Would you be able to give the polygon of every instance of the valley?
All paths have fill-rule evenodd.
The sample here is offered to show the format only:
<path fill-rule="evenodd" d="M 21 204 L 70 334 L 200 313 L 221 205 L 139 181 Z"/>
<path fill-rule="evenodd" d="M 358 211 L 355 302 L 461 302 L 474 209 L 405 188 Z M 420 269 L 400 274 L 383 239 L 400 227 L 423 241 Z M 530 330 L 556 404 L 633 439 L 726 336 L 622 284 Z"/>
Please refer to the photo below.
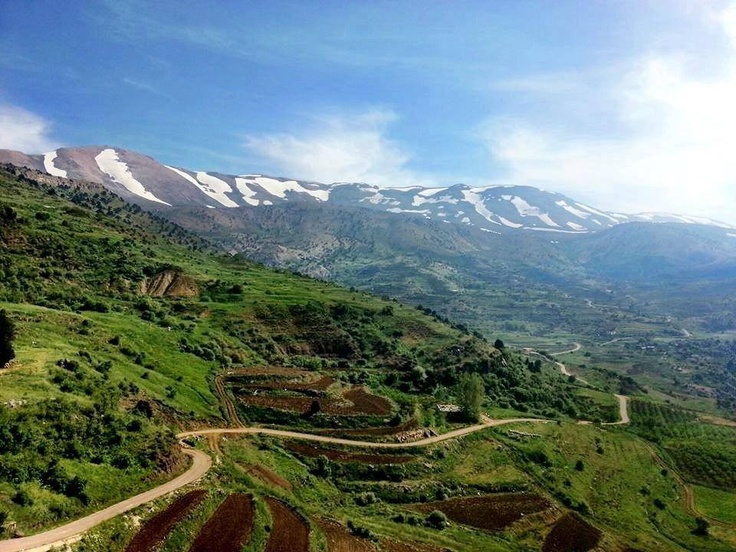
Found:
<path fill-rule="evenodd" d="M 511 285 L 502 297 L 503 274 L 498 276 L 494 307 L 476 310 L 488 321 L 485 328 L 425 306 L 344 287 L 223 252 L 220 243 L 127 202 L 95 183 L 75 183 L 10 171 L 1 174 L 0 309 L 14 322 L 14 360 L 0 372 L 0 511 L 5 515 L 0 550 L 22 550 L 88 529 L 71 547 L 80 552 L 127 550 L 149 519 L 161 541 L 160 551 L 196 549 L 213 534 L 246 550 L 297 549 L 330 552 L 347 545 L 359 550 L 554 550 L 567 545 L 586 550 L 730 550 L 735 546 L 728 505 L 734 491 L 734 427 L 710 424 L 707 417 L 729 419 L 729 340 L 695 323 L 616 303 L 602 290 L 565 298 L 561 287 Z M 517 312 L 534 317 L 535 332 L 512 329 Z M 240 519 L 233 534 L 214 529 L 227 512 Z M 484 522 L 493 511 L 499 522 L 491 527 Z M 295 543 L 277 544 L 288 535 Z"/>

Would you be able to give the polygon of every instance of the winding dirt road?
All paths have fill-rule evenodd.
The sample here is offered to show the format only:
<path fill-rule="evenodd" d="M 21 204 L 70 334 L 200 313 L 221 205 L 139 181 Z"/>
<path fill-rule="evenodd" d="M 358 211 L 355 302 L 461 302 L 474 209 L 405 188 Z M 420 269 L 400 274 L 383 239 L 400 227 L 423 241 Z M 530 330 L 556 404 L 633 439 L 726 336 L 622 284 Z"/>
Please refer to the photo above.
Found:
<path fill-rule="evenodd" d="M 204 452 L 184 446 L 183 452 L 192 458 L 192 465 L 185 473 L 172 480 L 157 487 L 87 516 L 46 532 L 23 538 L 0 541 L 0 552 L 44 552 L 53 547 L 58 547 L 77 540 L 83 533 L 101 523 L 129 510 L 158 498 L 196 481 L 206 474 L 212 465 L 212 458 Z M 548 423 L 548 420 L 529 418 L 500 419 L 494 420 L 484 417 L 482 423 L 409 443 L 375 443 L 288 431 L 253 427 L 207 429 L 183 432 L 176 436 L 181 440 L 190 437 L 229 434 L 254 435 L 258 434 L 284 438 L 289 438 L 357 447 L 383 449 L 421 447 L 470 434 L 491 427 L 520 422 Z"/>
<path fill-rule="evenodd" d="M 155 488 L 130 498 L 87 516 L 51 530 L 32 536 L 16 539 L 0 541 L 0 552 L 40 552 L 45 551 L 54 546 L 60 546 L 67 542 L 74 541 L 83 533 L 101 523 L 129 510 L 158 498 L 200 479 L 210 469 L 212 462 L 210 456 L 199 450 L 184 447 L 183 452 L 192 458 L 192 464 L 187 471 L 174 479 Z"/>
<path fill-rule="evenodd" d="M 602 425 L 622 425 L 629 424 L 630 420 L 628 412 L 628 397 L 624 395 L 614 394 L 619 404 L 619 421 L 615 422 L 606 422 L 600 424 Z"/>

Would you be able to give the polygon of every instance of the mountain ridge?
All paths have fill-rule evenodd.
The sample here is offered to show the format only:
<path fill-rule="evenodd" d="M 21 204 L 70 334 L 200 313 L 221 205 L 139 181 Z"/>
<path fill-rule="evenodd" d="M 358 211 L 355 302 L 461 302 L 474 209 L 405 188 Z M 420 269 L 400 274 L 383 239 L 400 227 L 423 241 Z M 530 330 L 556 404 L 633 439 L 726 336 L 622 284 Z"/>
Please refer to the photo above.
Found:
<path fill-rule="evenodd" d="M 30 155 L 10 150 L 0 150 L 0 162 L 24 165 L 55 176 L 96 182 L 127 199 L 152 210 L 198 206 L 214 209 L 244 207 L 251 208 L 296 203 L 358 207 L 389 213 L 418 216 L 447 223 L 473 227 L 489 233 L 507 233 L 519 230 L 553 234 L 581 234 L 594 232 L 628 222 L 635 222 L 699 224 L 734 229 L 732 225 L 706 218 L 665 213 L 649 213 L 627 214 L 606 211 L 584 204 L 562 194 L 528 186 L 497 185 L 473 187 L 464 184 L 427 188 L 418 186 L 392 187 L 350 182 L 322 183 L 253 173 L 234 175 L 213 171 L 200 171 L 163 164 L 148 155 L 105 145 L 58 149 L 42 154 Z"/>

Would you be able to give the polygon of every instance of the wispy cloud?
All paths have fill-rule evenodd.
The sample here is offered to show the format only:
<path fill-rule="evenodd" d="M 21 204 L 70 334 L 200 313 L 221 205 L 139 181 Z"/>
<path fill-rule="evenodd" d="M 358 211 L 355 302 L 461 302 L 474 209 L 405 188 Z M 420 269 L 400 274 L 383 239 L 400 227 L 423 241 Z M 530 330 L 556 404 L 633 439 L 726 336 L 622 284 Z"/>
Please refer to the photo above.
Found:
<path fill-rule="evenodd" d="M 411 156 L 401 145 L 387 137 L 388 126 L 397 118 L 393 112 L 381 109 L 373 109 L 361 113 L 345 115 L 327 115 L 315 118 L 309 128 L 301 132 L 247 136 L 244 144 L 247 151 L 260 159 L 279 174 L 288 175 L 327 183 L 339 181 L 363 182 L 385 186 L 428 185 L 434 183 L 429 179 L 407 168 Z"/>
<path fill-rule="evenodd" d="M 28 153 L 40 153 L 59 147 L 59 143 L 51 137 L 51 124 L 41 116 L 14 105 L 6 103 L 0 103 L 0 148 L 16 150 Z"/>
<path fill-rule="evenodd" d="M 541 186 L 568 193 L 574 197 L 598 203 L 601 207 L 629 211 L 664 209 L 671 211 L 718 216 L 733 222 L 736 216 L 736 164 L 733 160 L 736 141 L 736 35 L 736 8 L 736 3 L 720 15 L 721 31 L 732 40 L 718 73 L 703 77 L 695 60 L 684 54 L 652 54 L 630 63 L 626 72 L 610 79 L 598 90 L 577 86 L 575 75 L 567 75 L 565 79 L 531 78 L 507 85 L 517 90 L 521 87 L 541 100 L 546 95 L 564 90 L 576 90 L 575 101 L 586 109 L 604 100 L 618 132 L 595 138 L 582 128 L 572 129 L 563 123 L 555 124 L 544 118 L 494 118 L 483 126 L 480 133 L 493 157 L 507 168 L 504 182 Z M 560 119 L 576 117 L 573 110 L 555 114 Z M 565 109 L 571 109 L 570 103 L 561 103 Z"/>

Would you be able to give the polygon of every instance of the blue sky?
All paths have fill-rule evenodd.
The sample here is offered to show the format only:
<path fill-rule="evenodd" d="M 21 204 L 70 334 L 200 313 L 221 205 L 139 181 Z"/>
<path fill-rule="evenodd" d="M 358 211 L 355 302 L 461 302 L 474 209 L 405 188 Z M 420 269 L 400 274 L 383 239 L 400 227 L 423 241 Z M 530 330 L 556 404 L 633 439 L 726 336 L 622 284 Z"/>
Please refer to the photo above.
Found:
<path fill-rule="evenodd" d="M 730 0 L 543 0 L 241 1 L 13 1 L 0 4 L 0 147 L 39 153 L 61 145 L 108 144 L 146 153 L 167 164 L 231 173 L 262 173 L 323 181 L 364 181 L 383 185 L 522 184 L 558 191 L 601 208 L 629 212 L 664 210 L 736 221 L 736 3 Z"/>

